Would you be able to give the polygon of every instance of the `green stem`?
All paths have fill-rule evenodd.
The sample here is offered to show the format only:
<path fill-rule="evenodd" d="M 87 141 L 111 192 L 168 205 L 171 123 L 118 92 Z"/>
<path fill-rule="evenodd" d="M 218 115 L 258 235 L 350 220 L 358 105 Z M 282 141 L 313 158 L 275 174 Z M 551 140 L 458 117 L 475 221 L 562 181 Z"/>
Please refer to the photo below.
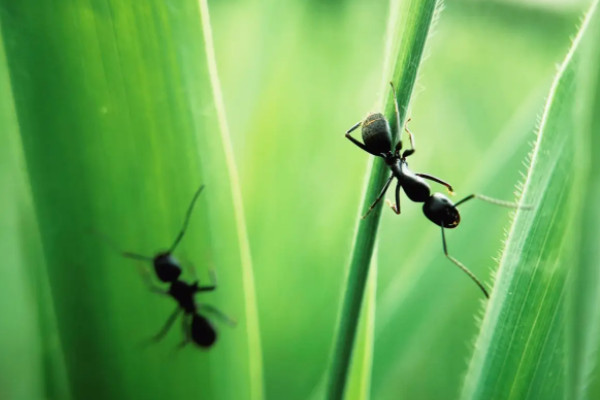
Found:
<path fill-rule="evenodd" d="M 344 297 L 338 325 L 335 347 L 331 362 L 330 375 L 328 386 L 328 399 L 342 399 L 347 382 L 350 362 L 361 306 L 381 213 L 382 202 L 380 202 L 366 219 L 359 219 L 357 232 L 353 249 Z M 403 124 L 426 40 L 433 17 L 437 0 L 405 0 L 392 3 L 388 34 L 391 44 L 388 48 L 388 61 L 395 63 L 392 78 L 397 91 L 396 95 L 400 106 L 400 127 Z M 377 196 L 389 175 L 389 171 L 382 159 L 373 159 L 371 172 L 363 202 L 361 215 L 363 215 Z M 385 114 L 392 128 L 394 142 L 398 139 L 397 125 L 394 110 L 393 98 L 389 94 L 388 83 L 386 80 L 386 101 Z"/>

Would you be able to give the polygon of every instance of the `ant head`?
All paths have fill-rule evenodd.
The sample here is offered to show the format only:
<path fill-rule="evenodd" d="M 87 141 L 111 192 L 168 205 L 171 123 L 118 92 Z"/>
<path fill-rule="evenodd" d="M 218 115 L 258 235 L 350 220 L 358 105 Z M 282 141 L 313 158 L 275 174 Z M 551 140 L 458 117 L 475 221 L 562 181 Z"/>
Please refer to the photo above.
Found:
<path fill-rule="evenodd" d="M 203 348 L 208 348 L 212 346 L 215 342 L 217 338 L 217 334 L 216 331 L 208 319 L 196 313 L 193 316 L 191 326 L 191 330 L 190 335 L 194 343 Z"/>
<path fill-rule="evenodd" d="M 455 228 L 460 222 L 460 215 L 457 209 L 451 201 L 445 196 L 439 193 L 435 193 L 426 200 L 423 206 L 423 211 L 426 217 L 438 226 L 442 226 L 445 228 Z"/>
<path fill-rule="evenodd" d="M 171 253 L 168 252 L 164 253 L 160 253 L 154 257 L 153 262 L 155 272 L 159 279 L 163 282 L 173 282 L 177 280 L 181 274 L 182 270 L 175 258 L 171 256 Z"/>
<path fill-rule="evenodd" d="M 387 154 L 391 148 L 391 132 L 389 124 L 385 117 L 380 113 L 373 113 L 368 115 L 362 123 L 362 137 L 365 145 L 373 154 Z"/>

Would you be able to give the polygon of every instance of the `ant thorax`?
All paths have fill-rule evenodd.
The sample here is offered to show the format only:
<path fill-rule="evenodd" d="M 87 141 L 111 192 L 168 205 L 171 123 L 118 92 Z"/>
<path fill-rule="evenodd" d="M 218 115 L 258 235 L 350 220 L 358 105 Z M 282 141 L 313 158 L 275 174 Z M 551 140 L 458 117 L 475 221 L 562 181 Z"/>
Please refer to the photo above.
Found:
<path fill-rule="evenodd" d="M 394 155 L 390 153 L 390 157 L 385 159 L 387 164 L 390 168 L 394 176 L 400 179 L 405 173 L 407 169 L 407 165 L 406 161 L 397 155 Z"/>
<path fill-rule="evenodd" d="M 197 282 L 190 284 L 180 280 L 175 280 L 177 281 L 172 282 L 169 289 L 169 293 L 177 302 L 182 309 L 187 313 L 191 314 L 196 311 L 196 307 L 194 297 L 195 294 L 198 290 L 198 286 Z"/>

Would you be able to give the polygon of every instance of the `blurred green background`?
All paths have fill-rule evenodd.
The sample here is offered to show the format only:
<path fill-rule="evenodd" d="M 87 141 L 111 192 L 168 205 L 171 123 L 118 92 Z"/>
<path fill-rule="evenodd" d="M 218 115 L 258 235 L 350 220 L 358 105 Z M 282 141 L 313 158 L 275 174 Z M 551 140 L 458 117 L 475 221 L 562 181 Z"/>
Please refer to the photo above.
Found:
<path fill-rule="evenodd" d="M 265 397 L 271 399 L 306 399 L 319 393 L 327 368 L 368 158 L 342 136 L 345 130 L 364 117 L 385 94 L 380 92 L 388 3 L 363 0 L 326 2 L 312 1 L 209 1 L 217 60 L 244 205 L 254 273 Z M 22 117 L 37 110 L 22 110 L 13 82 L 37 71 L 15 71 L 10 56 L 16 52 L 11 41 L 26 40 L 13 33 L 11 6 L 3 4 L 0 13 L 6 58 L 0 60 L 1 131 L 0 176 L 0 253 L 4 255 L 0 347 L 0 398 L 15 399 L 106 396 L 133 398 L 142 392 L 146 398 L 229 398 L 216 388 L 205 393 L 206 386 L 236 385 L 235 373 L 228 382 L 228 369 L 243 347 L 226 352 L 242 329 L 218 326 L 223 335 L 211 356 L 194 349 L 172 351 L 181 338 L 177 325 L 165 341 L 147 349 L 138 344 L 158 330 L 172 308 L 169 302 L 146 291 L 133 262 L 121 259 L 92 237 L 77 232 L 64 236 L 65 247 L 55 248 L 44 216 L 54 211 L 33 206 L 45 192 L 34 185 L 41 175 L 31 177 L 31 138 Z M 587 1 L 496 1 L 448 0 L 429 40 L 409 112 L 418 152 L 411 158 L 411 169 L 441 177 L 454 185 L 457 199 L 476 192 L 510 201 L 525 169 L 523 164 L 556 67 L 567 51 Z M 420 206 L 403 199 L 401 217 L 384 208 L 377 252 L 378 268 L 371 399 L 433 399 L 457 398 L 472 350 L 483 299 L 476 286 L 443 257 L 438 229 L 423 217 Z M 211 175 L 202 146 L 189 137 L 182 137 L 159 164 L 153 159 L 107 166 L 107 176 L 100 167 L 85 185 L 65 189 L 90 197 L 109 191 L 112 203 L 80 208 L 60 218 L 109 232 L 127 250 L 153 252 L 163 243 L 144 232 L 155 228 L 142 215 L 160 214 L 160 239 L 169 243 L 198 180 Z M 510 212 L 474 202 L 463 209 L 461 228 L 448 234 L 450 252 L 490 286 Z M 213 261 L 224 289 L 212 304 L 239 318 L 239 303 L 226 304 L 228 275 L 239 274 L 239 266 L 229 272 L 214 253 L 237 241 L 232 229 L 212 229 L 221 222 L 206 210 L 198 212 L 180 255 L 194 263 L 202 280 Z M 166 83 L 128 101 L 148 103 L 147 109 L 131 108 L 149 122 L 191 106 L 174 102 L 169 94 L 204 89 L 210 98 L 210 88 L 205 77 L 191 89 Z M 86 297 L 80 305 L 97 314 L 88 332 L 63 315 L 70 295 Z M 64 271 L 83 268 L 81 262 L 95 265 L 76 274 L 80 280 L 43 268 L 53 252 L 66 252 Z M 176 181 L 171 198 L 131 215 L 138 201 L 168 187 Z M 136 152 L 105 136 L 99 158 L 114 150 L 124 159 Z M 167 162 L 180 156 L 189 159 L 186 178 Z M 132 127 L 109 121 L 96 132 L 114 129 L 124 138 Z M 191 46 L 200 41 L 199 28 L 175 36 Z M 86 391 L 85 387 L 108 385 L 112 378 L 117 380 L 111 390 Z M 80 137 L 73 146 L 96 145 L 93 138 Z M 160 124 L 155 124 L 150 141 L 161 137 Z M 75 47 L 63 46 L 65 59 L 72 58 Z M 95 91 L 77 95 L 93 104 Z M 122 225 L 97 225 L 106 216 Z M 214 118 L 208 106 L 198 118 Z M 144 132 L 128 141 L 134 149 Z M 70 207 L 57 205 L 57 212 L 69 213 Z M 143 52 L 130 55 L 132 61 L 145 56 Z M 86 349 L 92 356 L 78 354 L 74 349 Z M 186 63 L 185 54 L 171 62 Z M 143 12 L 134 23 L 144 25 Z M 205 129 L 200 135 L 218 135 Z"/>

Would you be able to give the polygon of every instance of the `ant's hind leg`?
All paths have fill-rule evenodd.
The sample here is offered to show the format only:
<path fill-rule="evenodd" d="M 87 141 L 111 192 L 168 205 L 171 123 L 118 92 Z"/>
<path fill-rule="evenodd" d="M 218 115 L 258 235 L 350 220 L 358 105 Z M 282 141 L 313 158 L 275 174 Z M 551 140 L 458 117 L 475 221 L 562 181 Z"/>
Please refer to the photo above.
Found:
<path fill-rule="evenodd" d="M 386 192 L 391 182 L 394 177 L 393 173 L 387 181 L 384 186 L 380 193 L 373 203 L 372 203 L 367 211 L 363 216 L 362 219 L 365 219 L 370 213 L 374 208 L 378 202 L 382 199 Z"/>
<path fill-rule="evenodd" d="M 483 292 L 486 298 L 489 298 L 489 294 L 483 285 L 479 280 L 469 269 L 456 259 L 448 254 L 444 228 L 442 223 L 441 225 L 440 223 L 442 235 L 443 250 L 446 257 L 453 263 L 457 266 L 473 280 Z"/>
<path fill-rule="evenodd" d="M 197 308 L 210 312 L 221 319 L 224 322 L 232 327 L 236 326 L 237 322 L 216 308 L 210 305 L 204 304 L 197 304 Z"/>
<path fill-rule="evenodd" d="M 191 340 L 191 325 L 189 319 L 187 315 L 183 315 L 185 316 L 182 319 L 182 329 L 184 334 L 184 338 L 181 343 L 177 346 L 178 350 L 186 346 Z"/>
<path fill-rule="evenodd" d="M 159 342 L 168 332 L 179 315 L 182 310 L 180 307 L 177 307 L 174 312 L 173 312 L 159 332 L 154 336 L 152 337 L 151 341 L 154 342 Z"/>

